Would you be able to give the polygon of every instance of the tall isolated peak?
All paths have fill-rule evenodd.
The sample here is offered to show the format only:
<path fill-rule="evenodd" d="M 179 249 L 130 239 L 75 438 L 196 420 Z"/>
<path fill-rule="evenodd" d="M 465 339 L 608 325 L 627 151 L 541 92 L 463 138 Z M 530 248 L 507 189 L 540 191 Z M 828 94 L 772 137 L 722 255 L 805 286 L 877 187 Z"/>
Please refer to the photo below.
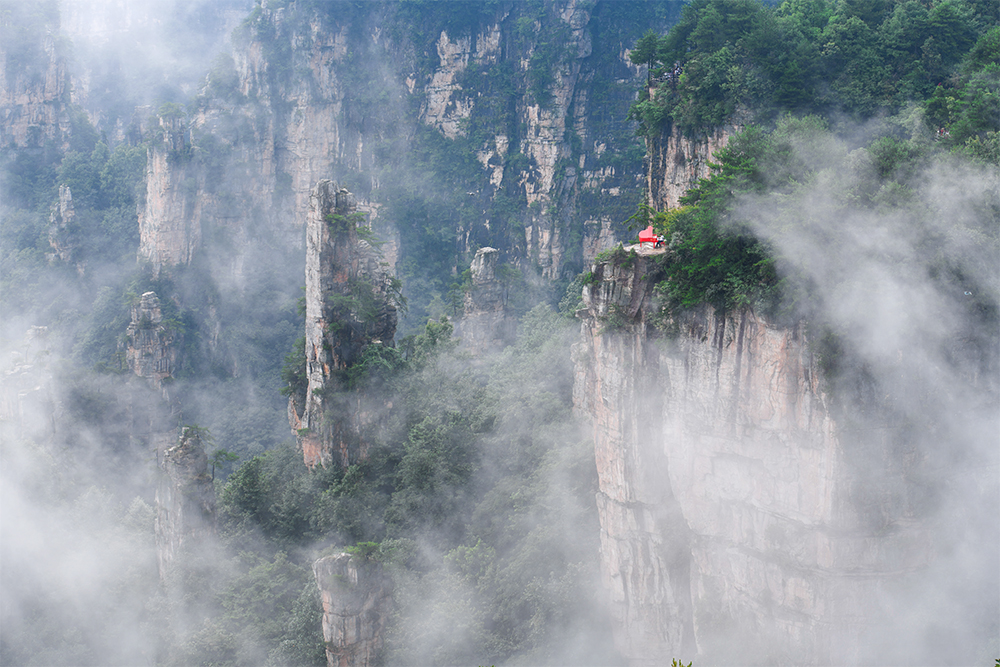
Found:
<path fill-rule="evenodd" d="M 326 179 L 318 182 L 312 191 L 306 223 L 305 294 L 305 356 L 306 394 L 290 396 L 289 417 L 308 465 L 336 463 L 345 466 L 366 457 L 367 445 L 363 434 L 366 418 L 360 405 L 362 397 L 345 385 L 343 372 L 360 361 L 364 350 L 371 345 L 393 346 L 397 320 L 398 282 L 376 248 L 369 242 L 359 238 L 358 225 L 363 223 L 364 216 L 358 213 L 354 194 Z"/>
<path fill-rule="evenodd" d="M 177 343 L 174 330 L 163 323 L 163 317 L 159 298 L 155 292 L 150 291 L 143 294 L 138 302 L 132 306 L 131 321 L 126 332 L 126 357 L 127 365 L 134 374 L 151 380 L 157 388 L 161 388 L 164 381 L 172 377 L 177 365 Z"/>
<path fill-rule="evenodd" d="M 216 500 L 213 482 L 208 470 L 208 458 L 206 454 L 203 429 L 189 426 L 183 428 L 177 443 L 158 454 L 159 478 L 155 496 L 155 531 L 160 579 L 166 581 L 172 567 L 177 561 L 199 549 L 207 538 L 215 534 L 216 526 Z"/>

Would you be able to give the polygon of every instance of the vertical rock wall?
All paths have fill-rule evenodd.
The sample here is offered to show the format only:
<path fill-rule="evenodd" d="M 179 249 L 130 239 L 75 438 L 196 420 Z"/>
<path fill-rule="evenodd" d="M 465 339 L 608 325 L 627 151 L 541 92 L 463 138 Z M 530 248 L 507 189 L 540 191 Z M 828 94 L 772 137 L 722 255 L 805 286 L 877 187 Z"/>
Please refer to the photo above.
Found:
<path fill-rule="evenodd" d="M 33 13 L 34 3 L 13 3 L 0 18 L 1 33 L 16 36 L 14 40 L 0 39 L 0 147 L 42 147 L 46 139 L 64 147 L 69 139 L 69 81 L 66 59 L 58 41 L 59 25 L 58 14 L 47 10 L 38 9 L 38 14 Z M 46 15 L 45 22 L 39 22 L 38 17 L 41 13 Z"/>
<path fill-rule="evenodd" d="M 449 140 L 467 141 L 472 118 L 491 118 L 493 126 L 472 149 L 482 166 L 479 188 L 469 194 L 483 216 L 454 231 L 462 253 L 489 244 L 535 265 L 546 278 L 561 278 L 568 268 L 582 269 L 582 226 L 606 231 L 590 235 L 591 255 L 612 243 L 607 227 L 626 218 L 633 211 L 608 213 L 640 183 L 641 164 L 631 173 L 612 155 L 633 137 L 628 123 L 607 120 L 606 103 L 612 98 L 624 118 L 637 70 L 627 61 L 624 42 L 603 44 L 618 51 L 617 58 L 594 57 L 594 4 L 570 0 L 545 2 L 526 28 L 519 6 L 496 11 L 494 18 L 452 34 L 445 28 L 437 36 L 434 53 L 425 55 L 406 30 L 384 30 L 400 7 L 395 3 L 372 3 L 349 19 L 292 5 L 279 9 L 259 8 L 238 32 L 233 53 L 239 88 L 224 98 L 208 98 L 190 120 L 195 153 L 216 161 L 215 153 L 233 166 L 218 184 L 202 171 L 185 171 L 167 163 L 159 146 L 151 154 L 141 256 L 159 267 L 187 263 L 207 219 L 231 229 L 237 237 L 258 220 L 296 242 L 313 183 L 328 175 L 349 180 L 362 197 L 377 205 L 385 170 L 416 143 L 413 137 L 429 125 Z M 544 69 L 553 76 L 538 96 L 526 90 L 539 67 L 531 58 L 548 41 L 559 44 Z M 483 83 L 495 72 L 505 72 L 502 90 Z M 511 221 L 510 200 L 530 206 Z M 437 175 L 421 173 L 433 190 Z M 493 212 L 492 201 L 505 203 Z"/>
<path fill-rule="evenodd" d="M 514 339 L 516 323 L 512 318 L 508 318 L 506 311 L 507 287 L 497 274 L 497 264 L 500 253 L 497 249 L 488 247 L 479 249 L 474 257 L 470 267 L 471 283 L 465 297 L 462 317 L 456 320 L 455 334 L 461 341 L 462 346 L 475 353 L 491 349 L 499 349 Z"/>
<path fill-rule="evenodd" d="M 187 548 L 201 544 L 206 536 L 215 533 L 215 495 L 212 480 L 208 472 L 208 462 L 199 431 L 192 427 L 185 427 L 177 444 L 163 452 L 159 462 L 159 480 L 155 495 L 156 514 L 154 528 L 156 537 L 158 564 L 161 579 L 166 579 L 171 566 Z"/>
<path fill-rule="evenodd" d="M 159 299 L 155 292 L 146 292 L 132 308 L 132 318 L 126 332 L 127 344 L 126 351 L 126 363 L 135 375 L 149 379 L 158 388 L 162 388 L 165 379 L 172 378 L 177 361 L 177 354 L 173 331 L 164 325 L 162 312 Z"/>
<path fill-rule="evenodd" d="M 141 386 L 133 386 L 131 393 L 132 432 L 135 437 L 145 442 L 149 452 L 155 452 L 158 461 L 162 459 L 163 453 L 177 443 L 177 424 L 180 418 L 178 401 L 171 393 L 169 383 L 178 367 L 179 348 L 182 341 L 175 330 L 164 323 L 160 301 L 155 292 L 150 291 L 143 294 L 139 301 L 132 306 L 131 321 L 125 332 L 124 351 L 124 361 L 128 369 L 136 376 L 143 379 L 155 391 L 150 394 Z"/>
<path fill-rule="evenodd" d="M 183 119 L 158 117 L 159 137 L 153 139 L 147 152 L 145 202 L 139 213 L 140 243 L 138 254 L 141 259 L 149 262 L 155 275 L 159 275 L 162 268 L 189 264 L 201 241 L 204 198 L 197 196 L 195 172 L 190 163 L 188 130 Z"/>
<path fill-rule="evenodd" d="M 709 164 L 713 155 L 727 144 L 729 139 L 739 128 L 735 126 L 726 126 L 695 137 L 688 137 L 675 128 L 672 132 L 647 139 L 647 156 L 648 164 L 646 185 L 649 204 L 656 210 L 664 210 L 678 207 L 680 198 L 687 190 L 696 185 L 699 179 L 710 176 Z"/>
<path fill-rule="evenodd" d="M 292 428 L 296 431 L 307 465 L 338 463 L 345 466 L 366 456 L 367 444 L 362 432 L 368 419 L 360 394 L 345 387 L 337 374 L 360 360 L 362 352 L 369 344 L 393 345 L 397 318 L 393 295 L 395 285 L 392 275 L 371 246 L 358 238 L 355 199 L 351 193 L 328 180 L 317 182 L 310 200 L 306 229 L 306 294 L 305 355 L 308 386 L 305 398 L 291 397 L 289 412 Z"/>
<path fill-rule="evenodd" d="M 593 423 L 600 487 L 598 503 L 602 529 L 602 569 L 611 594 L 618 647 L 633 665 L 663 664 L 673 657 L 700 657 L 721 663 L 847 664 L 864 660 L 864 648 L 886 616 L 886 591 L 917 576 L 935 552 L 926 526 L 907 503 L 895 504 L 884 519 L 873 523 L 863 493 L 859 493 L 852 448 L 844 446 L 803 327 L 776 327 L 748 310 L 725 314 L 706 307 L 675 322 L 676 336 L 664 338 L 644 319 L 653 306 L 650 287 L 658 278 L 654 264 L 640 256 L 631 267 L 598 266 L 595 272 L 602 281 L 586 288 L 582 341 L 574 351 L 577 373 L 574 394 L 576 409 Z M 910 473 L 888 458 L 872 457 L 867 476 L 903 487 Z M 889 440 L 889 429 L 873 429 L 870 439 Z"/>
<path fill-rule="evenodd" d="M 383 572 L 379 563 L 343 553 L 317 560 L 312 567 L 320 591 L 323 607 L 322 626 L 328 666 L 333 667 L 368 667 L 381 664 L 380 655 L 384 641 L 383 632 L 388 621 L 392 603 L 392 582 Z"/>
<path fill-rule="evenodd" d="M 59 202 L 51 211 L 48 233 L 49 243 L 53 252 L 46 255 L 50 263 L 58 261 L 68 264 L 73 264 L 79 248 L 79 232 L 77 225 L 71 190 L 67 185 L 59 185 Z M 83 263 L 76 263 L 78 272 L 83 276 L 84 268 Z"/>

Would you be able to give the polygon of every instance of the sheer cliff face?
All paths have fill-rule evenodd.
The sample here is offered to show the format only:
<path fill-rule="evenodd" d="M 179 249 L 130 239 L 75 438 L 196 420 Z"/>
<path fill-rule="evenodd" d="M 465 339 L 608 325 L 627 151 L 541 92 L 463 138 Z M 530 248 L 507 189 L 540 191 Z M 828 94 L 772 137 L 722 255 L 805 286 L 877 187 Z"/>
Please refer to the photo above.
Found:
<path fill-rule="evenodd" d="M 132 320 L 126 331 L 127 346 L 125 351 L 127 365 L 137 376 L 149 379 L 158 388 L 162 388 L 164 380 L 171 378 L 177 363 L 177 356 L 173 332 L 164 325 L 159 298 L 154 292 L 146 292 L 132 309 Z"/>
<path fill-rule="evenodd" d="M 201 240 L 201 225 L 205 198 L 192 191 L 191 182 L 196 170 L 184 156 L 189 144 L 186 126 L 182 119 L 159 117 L 159 136 L 154 138 L 147 152 L 145 205 L 139 212 L 140 243 L 139 257 L 149 262 L 157 276 L 162 268 L 189 264 Z"/>
<path fill-rule="evenodd" d="M 621 43 L 604 44 L 621 52 L 612 57 L 593 57 L 594 5 L 571 0 L 547 3 L 528 23 L 519 6 L 478 22 L 478 27 L 439 31 L 433 53 L 424 53 L 393 2 L 339 17 L 300 9 L 256 10 L 234 39 L 235 88 L 221 95 L 210 84 L 189 128 L 196 163 L 212 152 L 239 171 L 225 175 L 221 184 L 199 173 L 170 166 L 159 148 L 151 156 L 141 256 L 156 264 L 172 265 L 187 262 L 207 220 L 228 215 L 230 227 L 243 228 L 255 217 L 295 238 L 314 182 L 329 175 L 351 183 L 363 207 L 381 202 L 384 178 L 399 178 L 400 160 L 415 146 L 415 136 L 429 127 L 460 144 L 481 167 L 469 200 L 482 214 L 468 215 L 456 233 L 462 253 L 487 244 L 535 263 L 546 277 L 561 277 L 568 264 L 577 270 L 610 242 L 612 222 L 630 214 L 642 164 L 613 157 L 633 141 L 631 128 L 621 121 L 608 121 L 607 100 L 614 99 L 625 117 L 635 70 L 628 65 Z M 508 209 L 493 204 L 513 200 L 530 210 L 513 226 Z M 438 178 L 423 166 L 407 179 L 426 182 L 430 198 Z M 230 191 L 226 206 L 211 205 L 222 191 Z M 559 47 L 550 54 L 546 40 L 557 34 Z"/>
<path fill-rule="evenodd" d="M 346 389 L 338 375 L 359 360 L 368 345 L 391 345 L 395 334 L 397 316 L 393 296 L 397 284 L 376 250 L 358 238 L 355 200 L 351 193 L 328 180 L 321 180 L 311 194 L 306 229 L 306 314 L 305 351 L 308 386 L 305 397 L 292 397 L 288 408 L 291 427 L 297 432 L 307 465 L 336 463 L 345 467 L 366 457 L 367 447 L 363 432 L 370 418 L 362 404 L 364 396 Z"/>
<path fill-rule="evenodd" d="M 160 579 L 166 579 L 171 566 L 187 548 L 196 546 L 208 535 L 215 534 L 215 494 L 212 480 L 208 472 L 208 462 L 199 430 L 191 427 L 185 427 L 176 445 L 158 454 L 159 468 L 159 480 L 155 496 L 156 511 L 155 528 Z"/>
<path fill-rule="evenodd" d="M 462 346 L 475 354 L 488 350 L 498 350 L 513 340 L 517 321 L 506 313 L 507 287 L 497 272 L 499 252 L 496 248 L 479 248 L 470 266 L 471 283 L 465 296 L 462 316 L 455 321 L 455 335 L 461 342 Z"/>
<path fill-rule="evenodd" d="M 23 7 L 12 7 L 18 11 L 5 10 L 9 15 L 3 19 L 0 43 L 0 106 L 0 146 L 41 147 L 47 139 L 65 147 L 69 134 L 70 124 L 67 109 L 69 103 L 69 81 L 65 56 L 57 42 L 59 23 L 57 15 L 51 16 L 45 24 L 39 24 L 33 14 L 30 21 L 20 14 L 25 10 L 32 11 L 26 2 Z M 15 40 L 7 38 L 16 34 Z"/>
<path fill-rule="evenodd" d="M 798 664 L 846 664 L 863 659 L 865 643 L 884 619 L 884 589 L 902 584 L 929 561 L 933 553 L 926 529 L 907 502 L 882 502 L 883 516 L 873 522 L 873 507 L 858 483 L 861 478 L 885 480 L 887 488 L 907 486 L 907 473 L 889 456 L 866 461 L 880 469 L 858 474 L 859 462 L 836 423 L 803 327 L 778 328 L 747 310 L 724 314 L 706 307 L 677 321 L 678 334 L 666 340 L 645 322 L 657 269 L 648 258 L 640 258 L 630 267 L 598 266 L 599 283 L 586 288 L 582 341 L 575 351 L 577 375 L 574 391 L 577 410 L 592 421 L 600 483 L 598 503 L 602 529 L 602 569 L 613 601 L 618 647 L 633 665 L 660 664 L 670 656 L 710 656 L 718 660 L 770 659 Z"/>
<path fill-rule="evenodd" d="M 380 664 L 380 655 L 384 640 L 383 634 L 392 608 L 392 582 L 383 572 L 378 562 L 343 553 L 317 560 L 312 567 L 321 596 L 323 608 L 322 625 L 328 666 L 333 667 L 364 667 Z"/>
<path fill-rule="evenodd" d="M 709 164 L 717 151 L 725 147 L 729 139 L 739 128 L 731 126 L 726 126 L 695 137 L 689 137 L 674 128 L 672 132 L 647 139 L 647 152 L 648 166 L 646 184 L 648 200 L 655 209 L 662 210 L 678 207 L 680 198 L 701 179 L 710 176 Z"/>
<path fill-rule="evenodd" d="M 47 254 L 47 258 L 50 263 L 57 261 L 76 265 L 78 272 L 82 277 L 85 268 L 83 263 L 75 262 L 79 245 L 79 230 L 77 225 L 71 190 L 68 186 L 59 185 L 59 203 L 51 210 L 48 234 L 49 242 L 53 252 Z"/>

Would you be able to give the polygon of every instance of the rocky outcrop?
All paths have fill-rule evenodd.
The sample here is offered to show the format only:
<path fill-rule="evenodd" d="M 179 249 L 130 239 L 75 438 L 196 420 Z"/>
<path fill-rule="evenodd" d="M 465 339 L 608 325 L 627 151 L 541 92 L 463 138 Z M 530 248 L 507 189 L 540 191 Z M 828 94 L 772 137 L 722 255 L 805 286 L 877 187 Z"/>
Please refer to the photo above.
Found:
<path fill-rule="evenodd" d="M 60 410 L 53 387 L 52 362 L 49 341 L 49 329 L 43 326 L 32 326 L 4 363 L 0 380 L 0 437 L 11 441 L 27 436 L 38 438 L 54 435 L 57 415 Z"/>
<path fill-rule="evenodd" d="M 471 283 L 465 293 L 463 315 L 455 322 L 455 334 L 461 341 L 462 346 L 476 353 L 484 350 L 499 349 L 513 340 L 517 321 L 507 315 L 506 309 L 509 285 L 496 271 L 500 253 L 497 249 L 487 247 L 477 250 L 470 268 Z"/>
<path fill-rule="evenodd" d="M 391 611 L 393 586 L 390 578 L 384 574 L 380 563 L 372 560 L 342 553 L 317 560 L 312 567 L 321 596 L 323 609 L 322 626 L 328 666 L 333 667 L 367 667 L 381 663 L 380 655 L 384 640 L 383 633 Z"/>
<path fill-rule="evenodd" d="M 305 396 L 290 398 L 289 417 L 308 465 L 337 463 L 346 466 L 366 457 L 367 441 L 363 433 L 370 419 L 367 408 L 362 406 L 363 396 L 349 388 L 342 379 L 343 371 L 359 361 L 364 350 L 371 345 L 392 345 L 397 321 L 396 301 L 399 296 L 399 285 L 372 246 L 358 237 L 356 203 L 352 194 L 328 180 L 321 180 L 313 190 L 306 225 L 306 304 L 305 347 L 307 390 Z"/>
<path fill-rule="evenodd" d="M 442 185 L 434 170 L 405 158 L 429 125 L 449 143 L 430 142 L 455 153 L 471 150 L 482 165 L 482 172 L 464 176 L 473 182 L 461 229 L 456 229 L 456 268 L 475 247 L 494 246 L 550 279 L 581 271 L 583 227 L 602 229 L 631 215 L 630 193 L 641 175 L 638 159 L 622 160 L 621 149 L 633 142 L 633 128 L 623 121 L 638 75 L 625 56 L 631 22 L 617 30 L 599 30 L 592 19 L 593 3 L 558 0 L 530 9 L 517 5 L 496 11 L 478 10 L 478 21 L 440 30 L 426 46 L 407 26 L 412 19 L 397 3 L 368 3 L 347 22 L 298 5 L 281 8 L 258 7 L 235 33 L 233 54 L 236 88 L 222 95 L 207 85 L 202 103 L 190 119 L 190 147 L 199 170 L 168 163 L 159 143 L 151 153 L 141 255 L 156 267 L 188 263 L 195 248 L 216 234 L 204 225 L 220 226 L 237 240 L 256 237 L 255 224 L 297 243 L 313 183 L 328 175 L 351 182 L 359 197 L 376 206 L 384 201 L 384 179 L 415 168 L 424 196 Z M 391 239 L 394 211 L 379 219 L 379 236 Z M 205 171 L 213 161 L 230 166 L 216 178 Z M 602 251 L 611 240 L 601 232 L 588 241 Z M 594 57 L 597 46 L 617 55 Z"/>
<path fill-rule="evenodd" d="M 155 495 L 156 516 L 154 525 L 160 578 L 166 580 L 171 566 L 188 548 L 199 545 L 205 537 L 215 533 L 215 494 L 212 480 L 208 472 L 208 460 L 203 446 L 201 429 L 193 427 L 184 427 L 177 444 L 158 455 L 159 479 Z"/>
<path fill-rule="evenodd" d="M 680 198 L 689 189 L 695 186 L 701 178 L 707 178 L 710 174 L 709 164 L 717 151 L 725 147 L 730 137 L 738 130 L 738 126 L 728 125 L 694 137 L 687 136 L 675 128 L 670 132 L 647 139 L 647 156 L 648 164 L 646 185 L 648 201 L 655 210 L 663 210 L 678 207 Z"/>
<path fill-rule="evenodd" d="M 0 147 L 41 148 L 47 140 L 64 147 L 69 139 L 69 82 L 66 59 L 58 39 L 59 23 L 57 12 L 38 10 L 33 3 L 13 3 L 4 9 L 5 16 L 0 17 L 0 126 Z"/>
<path fill-rule="evenodd" d="M 177 353 L 174 330 L 164 324 L 159 298 L 153 291 L 142 294 L 141 300 L 132 307 L 131 322 L 126 331 L 127 344 L 125 350 L 127 367 L 137 376 L 149 379 L 158 388 L 162 388 L 165 380 L 172 378 L 177 362 Z"/>
<path fill-rule="evenodd" d="M 67 185 L 59 185 L 59 200 L 57 205 L 53 207 L 50 217 L 48 232 L 49 243 L 54 251 L 46 255 L 50 263 L 58 261 L 68 264 L 73 264 L 79 247 L 79 241 L 71 190 Z M 83 274 L 85 266 L 81 263 L 76 263 L 78 273 Z"/>
<path fill-rule="evenodd" d="M 138 253 L 141 260 L 149 262 L 156 277 L 164 267 L 189 264 L 200 244 L 202 232 L 203 198 L 197 196 L 197 189 L 191 187 L 195 180 L 194 168 L 190 163 L 188 131 L 184 120 L 177 116 L 157 116 L 159 128 L 147 151 L 145 204 L 139 211 L 140 244 Z"/>
<path fill-rule="evenodd" d="M 911 485 L 917 456 L 903 444 L 889 454 L 892 429 L 870 423 L 866 436 L 882 455 L 860 459 L 855 433 L 838 425 L 804 326 L 778 327 L 748 309 L 727 313 L 704 307 L 667 323 L 668 337 L 649 322 L 657 308 L 651 287 L 661 277 L 652 258 L 641 257 L 595 267 L 596 284 L 585 287 L 581 343 L 574 350 L 577 373 L 574 390 L 575 408 L 593 424 L 599 480 L 602 573 L 611 595 L 617 645 L 632 665 L 663 664 L 674 657 L 736 663 L 843 664 L 858 662 L 887 614 L 885 591 L 915 578 L 933 556 L 933 543 L 916 509 L 894 490 Z M 878 480 L 896 500 L 881 499 L 876 511 L 861 480 Z"/>

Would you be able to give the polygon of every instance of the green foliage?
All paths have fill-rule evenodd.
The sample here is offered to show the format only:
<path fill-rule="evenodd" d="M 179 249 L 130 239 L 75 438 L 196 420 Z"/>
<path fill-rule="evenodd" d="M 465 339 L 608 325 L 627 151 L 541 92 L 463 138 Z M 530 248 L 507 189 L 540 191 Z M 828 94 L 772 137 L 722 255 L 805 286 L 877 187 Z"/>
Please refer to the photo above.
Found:
<path fill-rule="evenodd" d="M 249 663 L 267 665 L 301 664 L 319 666 L 326 663 L 319 619 L 323 611 L 310 566 L 296 562 L 283 551 L 266 555 L 244 550 L 239 556 L 215 563 L 214 571 L 222 574 L 211 581 L 194 580 L 187 584 L 194 594 L 186 602 L 200 605 L 205 621 L 189 631 L 178 633 L 163 662 L 176 665 L 197 664 L 233 665 Z M 190 572 L 197 564 L 189 559 L 178 566 Z"/>
<path fill-rule="evenodd" d="M 283 385 L 280 390 L 283 396 L 296 396 L 300 403 L 304 400 L 308 384 L 308 379 L 306 374 L 305 337 L 303 336 L 295 341 L 290 352 L 285 357 L 281 372 L 281 378 Z"/>
<path fill-rule="evenodd" d="M 632 63 L 636 65 L 645 65 L 651 69 L 658 61 L 659 37 L 656 32 L 650 28 L 636 44 L 629 54 L 629 58 Z"/>
<path fill-rule="evenodd" d="M 738 194 L 764 191 L 771 171 L 771 163 L 781 151 L 772 137 L 758 127 L 751 126 L 731 139 L 726 148 L 716 154 L 719 164 L 713 167 L 713 176 L 703 180 L 682 198 L 683 208 L 657 215 L 653 223 L 655 231 L 669 236 L 670 260 L 665 264 L 666 280 L 658 286 L 658 293 L 667 299 L 667 307 L 689 307 L 706 302 L 723 309 L 758 303 L 778 282 L 770 249 L 755 237 L 748 227 L 734 220 L 731 212 Z"/>
<path fill-rule="evenodd" d="M 958 0 L 922 3 L 912 0 L 882 3 L 784 2 L 776 8 L 750 0 L 697 0 L 685 6 L 681 19 L 662 39 L 648 33 L 636 45 L 632 62 L 649 64 L 655 93 L 644 91 L 629 115 L 640 122 L 640 131 L 652 137 L 674 126 L 686 133 L 695 135 L 725 123 L 738 110 L 749 111 L 759 120 L 770 120 L 781 111 L 836 113 L 842 111 L 860 118 L 898 111 L 908 100 L 928 98 L 935 86 L 962 69 L 961 62 L 971 47 L 995 29 L 995 18 L 978 5 Z M 989 84 L 974 84 L 964 94 L 975 118 L 984 118 L 981 101 L 990 97 Z M 978 69 L 987 67 L 988 58 L 978 57 Z M 678 62 L 683 72 L 678 78 L 672 69 Z"/>
<path fill-rule="evenodd" d="M 396 348 L 389 345 L 372 343 L 366 347 L 358 360 L 347 369 L 346 376 L 346 384 L 349 389 L 364 387 L 370 390 L 379 390 L 386 386 L 407 364 L 401 352 Z"/>
<path fill-rule="evenodd" d="M 348 546 L 344 548 L 345 552 L 355 557 L 364 561 L 373 560 L 379 560 L 381 545 L 377 542 L 367 542 L 359 542 L 352 546 Z"/>
<path fill-rule="evenodd" d="M 969 142 L 980 143 L 997 132 L 997 119 L 1000 113 L 1000 26 L 994 26 L 981 36 L 958 67 L 958 74 L 945 83 L 939 84 L 924 105 L 928 125 L 939 132 L 939 138 L 947 145 L 961 145 Z"/>
<path fill-rule="evenodd" d="M 600 253 L 595 257 L 594 264 L 609 264 L 616 267 L 631 268 L 638 256 L 634 250 L 626 251 L 621 243 L 611 248 Z M 590 280 L 595 280 L 592 276 Z"/>
<path fill-rule="evenodd" d="M 551 104 L 552 98 L 550 89 L 555 80 L 555 76 L 568 56 L 565 45 L 569 34 L 569 26 L 562 23 L 557 30 L 535 45 L 528 62 L 528 91 L 533 101 L 543 107 L 547 107 Z"/>
<path fill-rule="evenodd" d="M 217 466 L 221 470 L 230 463 L 237 461 L 241 457 L 237 454 L 223 449 L 217 449 L 208 457 L 212 470 L 211 474 L 213 482 L 215 480 L 216 468 Z"/>
<path fill-rule="evenodd" d="M 911 221 L 923 255 L 934 268 L 929 270 L 945 290 L 953 290 L 952 280 L 962 281 L 947 267 L 961 265 L 953 245 L 942 238 L 923 190 L 927 187 L 926 175 L 937 169 L 976 169 L 947 157 L 948 142 L 932 140 L 924 133 L 918 116 L 891 119 L 884 130 L 853 151 L 817 117 L 782 117 L 772 132 L 753 126 L 732 137 L 727 148 L 717 153 L 710 178 L 704 179 L 681 199 L 683 207 L 664 212 L 648 212 L 655 230 L 670 239 L 662 265 L 666 278 L 653 288 L 661 309 L 652 318 L 668 334 L 677 323 L 671 317 L 680 309 L 707 302 L 721 309 L 749 307 L 786 322 L 816 316 L 818 298 L 807 267 L 791 266 L 775 249 L 807 228 L 810 233 L 837 234 L 836 220 L 854 220 L 874 216 L 902 216 Z M 968 219 L 949 231 L 969 239 L 967 247 L 985 248 L 995 244 L 995 233 Z M 967 155 L 973 145 L 988 162 L 996 151 L 992 134 L 956 151 Z M 762 241 L 753 230 L 760 224 L 774 235 L 769 242 Z M 813 200 L 820 191 L 826 203 L 819 212 Z M 823 361 L 829 375 L 836 375 L 836 363 Z M 911 138 L 903 139 L 901 127 L 910 128 Z M 837 352 L 824 355 L 833 360 Z"/>
<path fill-rule="evenodd" d="M 626 308 L 617 304 L 610 304 L 608 308 L 607 314 L 601 318 L 600 333 L 612 333 L 626 330 L 633 320 L 629 315 Z"/>
<path fill-rule="evenodd" d="M 263 588 L 257 575 L 283 565 L 276 554 L 292 554 L 312 543 L 382 561 L 392 572 L 400 614 L 389 634 L 388 658 L 427 663 L 436 655 L 463 662 L 500 661 L 520 654 L 533 663 L 558 662 L 563 656 L 545 654 L 546 646 L 575 645 L 570 617 L 580 608 L 591 608 L 597 574 L 590 564 L 597 534 L 592 504 L 595 484 L 592 448 L 570 428 L 572 375 L 568 341 L 575 331 L 547 307 L 538 307 L 524 316 L 517 342 L 496 358 L 486 358 L 477 371 L 454 357 L 453 329 L 448 319 L 428 322 L 423 333 L 401 342 L 398 348 L 372 345 L 357 383 L 391 397 L 393 409 L 366 461 L 346 468 L 306 469 L 296 448 L 278 448 L 243 463 L 227 480 L 219 499 L 220 530 L 229 544 L 261 553 L 261 557 L 241 556 L 240 580 L 250 586 L 248 603 L 277 596 L 283 619 L 295 613 L 280 574 L 278 590 Z M 598 617 L 586 617 L 594 631 L 572 662 L 608 664 L 611 659 Z M 456 644 L 456 633 L 439 634 L 443 617 L 477 627 L 473 648 Z M 471 590 L 471 596 L 441 599 L 442 590 Z M 276 637 L 278 623 L 261 626 L 268 643 Z M 574 529 L 587 524 L 582 541 Z M 456 603 L 465 613 L 454 617 Z M 223 627 L 237 627 L 231 619 Z"/>
<path fill-rule="evenodd" d="M 110 152 L 106 143 L 98 142 L 89 154 L 70 151 L 64 155 L 57 172 L 57 182 L 71 188 L 78 229 L 71 230 L 78 241 L 80 258 L 91 262 L 117 261 L 134 255 L 138 244 L 137 204 L 143 199 L 146 161 L 146 147 L 120 145 Z"/>
<path fill-rule="evenodd" d="M 208 93 L 213 97 L 232 102 L 239 101 L 242 96 L 239 87 L 239 77 L 232 57 L 226 53 L 221 53 L 215 56 L 207 77 L 207 83 Z"/>
<path fill-rule="evenodd" d="M 404 655 L 423 663 L 436 661 L 467 663 L 510 661 L 515 655 L 532 664 L 609 663 L 616 661 L 600 643 L 600 633 L 562 643 L 570 629 L 568 611 L 589 609 L 593 572 L 582 557 L 594 535 L 581 540 L 573 528 L 586 521 L 594 487 L 592 449 L 569 428 L 572 373 L 567 344 L 573 329 L 547 307 L 536 307 L 523 318 L 517 342 L 491 361 L 484 392 L 475 396 L 469 422 L 473 429 L 462 437 L 472 439 L 478 456 L 477 496 L 466 501 L 472 509 L 464 532 L 452 532 L 446 523 L 437 546 L 443 553 L 438 565 L 424 572 L 413 569 L 395 570 L 400 618 L 391 631 L 389 657 L 398 660 Z M 421 423 L 417 438 L 425 443 L 420 449 L 421 483 L 431 485 L 443 474 L 465 473 L 441 467 L 443 461 L 432 457 L 456 431 L 453 425 Z M 471 647 L 459 641 L 459 633 L 440 633 L 441 626 L 466 628 L 462 635 L 474 637 Z M 558 644 L 566 652 L 555 655 L 545 652 Z"/>
<path fill-rule="evenodd" d="M 105 372 L 122 373 L 125 369 L 123 353 L 125 341 L 124 336 L 131 319 L 131 308 L 139 302 L 143 293 L 152 291 L 161 297 L 162 325 L 172 331 L 178 344 L 183 347 L 185 339 L 193 327 L 191 313 L 165 297 L 173 292 L 175 285 L 167 278 L 153 279 L 142 271 L 124 275 L 118 283 L 101 287 L 92 302 L 90 310 L 80 321 L 81 329 L 73 349 L 74 357 L 86 366 Z M 182 360 L 181 366 L 175 370 L 182 374 L 189 368 Z"/>
<path fill-rule="evenodd" d="M 372 326 L 383 312 L 384 304 L 371 281 L 365 277 L 350 277 L 345 286 L 344 291 L 329 294 L 326 299 L 330 314 L 329 331 L 334 334 L 355 329 L 364 329 Z M 397 297 L 402 296 L 397 292 Z"/>
<path fill-rule="evenodd" d="M 356 230 L 364 224 L 365 218 L 364 214 L 360 212 L 355 212 L 344 215 L 333 213 L 327 214 L 324 218 L 328 225 L 331 233 L 334 235 L 344 233 L 352 229 Z"/>

